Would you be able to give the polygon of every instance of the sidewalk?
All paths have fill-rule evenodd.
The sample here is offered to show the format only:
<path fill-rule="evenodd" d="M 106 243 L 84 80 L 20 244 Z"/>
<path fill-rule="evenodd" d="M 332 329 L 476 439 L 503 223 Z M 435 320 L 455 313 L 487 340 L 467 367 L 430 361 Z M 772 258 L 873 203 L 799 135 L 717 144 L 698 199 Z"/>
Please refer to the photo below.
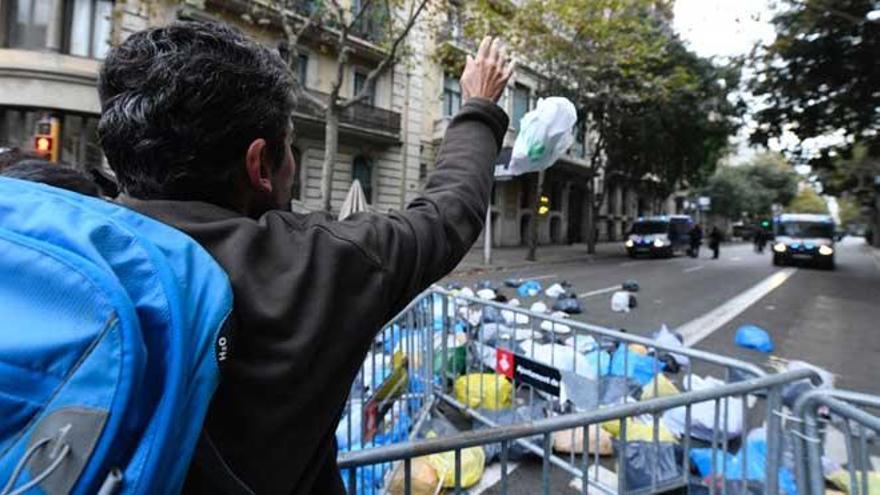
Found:
<path fill-rule="evenodd" d="M 589 263 L 599 258 L 618 257 L 626 256 L 621 242 L 605 242 L 596 244 L 596 254 L 588 255 L 586 244 L 559 245 L 548 245 L 538 246 L 536 253 L 537 262 L 526 261 L 527 247 L 497 247 L 492 249 L 492 262 L 490 266 L 483 265 L 483 248 L 482 244 L 474 246 L 452 273 L 458 275 L 469 273 L 488 272 L 542 265 L 575 262 Z"/>

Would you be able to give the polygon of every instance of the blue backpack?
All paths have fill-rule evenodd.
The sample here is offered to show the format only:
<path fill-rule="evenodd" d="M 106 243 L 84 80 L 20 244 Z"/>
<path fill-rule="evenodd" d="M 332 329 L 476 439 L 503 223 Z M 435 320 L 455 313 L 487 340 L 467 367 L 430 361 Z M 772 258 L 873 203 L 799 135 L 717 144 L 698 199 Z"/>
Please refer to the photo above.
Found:
<path fill-rule="evenodd" d="M 185 234 L 113 203 L 34 183 L 0 177 L 0 494 L 179 493 L 197 444 L 202 448 L 202 423 L 219 379 L 219 363 L 226 358 L 228 343 L 225 332 L 232 305 L 232 291 L 226 274 L 207 252 Z"/>

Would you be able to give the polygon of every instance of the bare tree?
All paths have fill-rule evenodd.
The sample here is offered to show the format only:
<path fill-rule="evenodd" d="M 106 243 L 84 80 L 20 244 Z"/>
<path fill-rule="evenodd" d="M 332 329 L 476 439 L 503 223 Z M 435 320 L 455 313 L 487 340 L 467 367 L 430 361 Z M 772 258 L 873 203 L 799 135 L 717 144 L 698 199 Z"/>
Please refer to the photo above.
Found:
<path fill-rule="evenodd" d="M 332 179 L 335 164 L 337 160 L 340 116 L 346 109 L 367 99 L 373 92 L 377 79 L 391 69 L 404 56 L 404 43 L 419 17 L 427 7 L 429 0 L 362 0 L 342 3 L 338 0 L 270 0 L 265 2 L 271 14 L 280 22 L 285 38 L 281 51 L 292 73 L 296 70 L 300 48 L 306 37 L 312 37 L 332 43 L 336 48 L 337 69 L 326 99 L 306 91 L 296 74 L 292 74 L 294 92 L 297 99 L 304 100 L 321 111 L 325 119 L 325 150 L 322 168 L 321 193 L 321 208 L 330 212 Z M 353 37 L 358 37 L 359 29 L 367 21 L 379 22 L 373 28 L 379 32 L 379 39 L 374 40 L 382 50 L 383 56 L 376 66 L 368 73 L 363 84 L 352 98 L 346 99 L 340 95 L 346 73 L 350 67 Z M 376 12 L 385 14 L 377 20 Z"/>

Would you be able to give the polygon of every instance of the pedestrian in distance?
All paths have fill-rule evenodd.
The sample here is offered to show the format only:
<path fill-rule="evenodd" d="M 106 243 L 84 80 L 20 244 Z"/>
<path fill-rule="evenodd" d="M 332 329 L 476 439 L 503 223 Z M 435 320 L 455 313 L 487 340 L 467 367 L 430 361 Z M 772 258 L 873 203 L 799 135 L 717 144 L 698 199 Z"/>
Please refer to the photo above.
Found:
<path fill-rule="evenodd" d="M 759 254 L 763 254 L 767 241 L 767 237 L 766 233 L 762 227 L 758 226 L 756 229 L 754 239 L 755 248 L 755 252 Z"/>
<path fill-rule="evenodd" d="M 709 246 L 713 253 L 713 259 L 718 259 L 720 255 L 720 245 L 723 238 L 723 234 L 717 226 L 714 226 L 709 236 Z"/>
<path fill-rule="evenodd" d="M 692 227 L 689 233 L 690 246 L 689 253 L 692 258 L 699 258 L 699 253 L 703 238 L 703 232 L 699 222 Z"/>
<path fill-rule="evenodd" d="M 481 232 L 493 181 L 493 166 L 510 121 L 498 103 L 513 70 L 500 41 L 487 37 L 467 60 L 460 80 L 464 104 L 448 125 L 434 171 L 428 177 L 422 194 L 403 210 L 386 213 L 359 212 L 340 222 L 326 212 L 303 214 L 290 212 L 291 188 L 297 167 L 292 154 L 294 131 L 290 117 L 294 110 L 292 74 L 279 54 L 228 26 L 206 22 L 177 22 L 132 34 L 109 53 L 100 72 L 98 87 L 102 110 L 97 134 L 122 191 L 117 202 L 184 232 L 205 248 L 228 274 L 233 294 L 231 345 L 205 419 L 202 438 L 210 457 L 190 463 L 184 493 L 343 494 L 345 490 L 337 464 L 336 429 L 353 382 L 379 330 L 413 298 L 452 270 L 469 250 Z"/>

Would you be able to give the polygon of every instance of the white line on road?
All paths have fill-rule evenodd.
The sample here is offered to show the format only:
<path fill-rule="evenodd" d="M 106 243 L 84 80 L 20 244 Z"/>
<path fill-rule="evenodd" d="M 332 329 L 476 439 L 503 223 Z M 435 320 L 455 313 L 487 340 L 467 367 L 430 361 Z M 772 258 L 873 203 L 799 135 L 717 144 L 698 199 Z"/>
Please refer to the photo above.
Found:
<path fill-rule="evenodd" d="M 772 291 L 785 283 L 797 270 L 796 268 L 785 268 L 774 273 L 749 289 L 737 295 L 725 303 L 711 311 L 679 327 L 678 331 L 683 337 L 686 346 L 691 346 L 699 342 L 730 321 Z"/>
<path fill-rule="evenodd" d="M 632 265 L 644 263 L 644 260 L 637 260 L 635 261 L 628 261 L 620 263 L 617 265 L 623 267 L 628 266 L 632 266 Z"/>
<path fill-rule="evenodd" d="M 700 270 L 706 267 L 704 266 L 706 265 L 698 265 L 696 266 L 690 267 L 683 270 L 684 273 L 688 273 Z"/>
<path fill-rule="evenodd" d="M 741 261 L 743 259 L 740 257 L 732 257 L 731 260 L 735 262 Z"/>
<path fill-rule="evenodd" d="M 601 289 L 591 291 L 578 295 L 578 298 L 584 298 L 607 293 L 619 290 L 623 287 L 619 284 L 617 285 Z"/>

